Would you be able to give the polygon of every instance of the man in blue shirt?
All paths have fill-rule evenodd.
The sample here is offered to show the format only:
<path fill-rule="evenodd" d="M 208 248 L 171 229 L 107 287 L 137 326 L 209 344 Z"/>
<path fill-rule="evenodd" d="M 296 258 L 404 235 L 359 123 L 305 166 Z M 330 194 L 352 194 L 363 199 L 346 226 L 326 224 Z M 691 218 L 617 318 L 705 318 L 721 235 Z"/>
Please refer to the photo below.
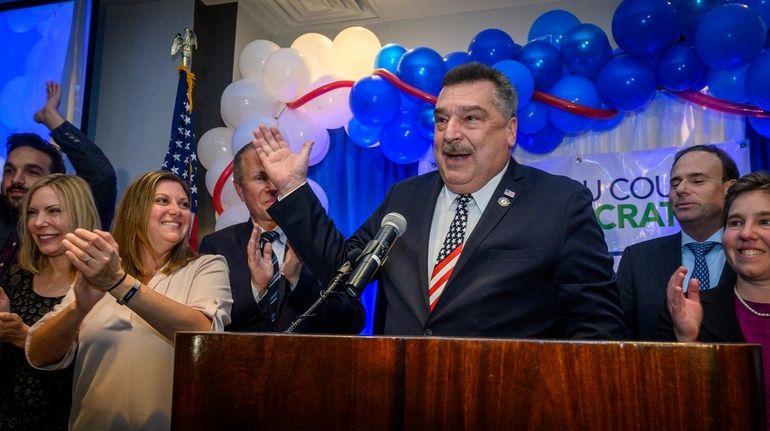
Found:
<path fill-rule="evenodd" d="M 683 285 L 686 286 L 691 276 L 699 280 L 701 290 L 708 290 L 724 284 L 734 284 L 736 275 L 726 264 L 722 246 L 722 222 L 725 194 L 740 176 L 736 164 L 724 151 L 712 145 L 697 145 L 680 150 L 676 155 L 671 170 L 669 200 L 674 214 L 682 230 L 675 234 L 638 243 L 625 249 L 618 268 L 618 285 L 624 310 L 626 329 L 626 338 L 643 341 L 656 339 L 654 332 L 658 317 L 665 308 L 666 299 L 665 290 L 671 274 L 680 266 L 688 267 L 688 274 Z"/>

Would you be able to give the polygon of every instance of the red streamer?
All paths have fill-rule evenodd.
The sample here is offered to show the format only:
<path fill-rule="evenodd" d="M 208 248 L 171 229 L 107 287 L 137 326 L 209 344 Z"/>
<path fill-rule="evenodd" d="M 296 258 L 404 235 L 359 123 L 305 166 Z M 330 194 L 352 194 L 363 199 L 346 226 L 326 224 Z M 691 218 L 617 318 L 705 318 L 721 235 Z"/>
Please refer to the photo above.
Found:
<path fill-rule="evenodd" d="M 321 86 L 307 93 L 295 101 L 287 103 L 286 106 L 291 109 L 295 109 L 305 104 L 311 100 L 319 96 L 335 89 L 354 86 L 355 81 L 343 80 L 329 83 Z"/>
<path fill-rule="evenodd" d="M 372 74 L 375 75 L 380 76 L 386 79 L 391 83 L 403 91 L 424 101 L 436 105 L 437 98 L 431 94 L 423 91 L 406 83 L 389 71 L 385 69 L 375 69 Z"/>
<path fill-rule="evenodd" d="M 225 185 L 232 173 L 233 169 L 233 165 L 232 160 L 222 172 L 215 185 L 212 197 L 213 201 L 214 209 L 218 215 L 222 213 L 224 209 L 221 203 L 221 194 Z"/>
<path fill-rule="evenodd" d="M 693 90 L 673 93 L 682 98 L 693 103 L 701 105 L 707 108 L 714 109 L 723 112 L 739 115 L 751 116 L 761 118 L 770 118 L 770 112 L 762 110 L 762 109 L 752 105 L 735 103 L 719 99 L 713 97 Z"/>
<path fill-rule="evenodd" d="M 600 120 L 608 120 L 616 116 L 618 111 L 612 110 L 605 110 L 593 108 L 568 101 L 538 90 L 535 90 L 532 99 L 585 117 Z"/>

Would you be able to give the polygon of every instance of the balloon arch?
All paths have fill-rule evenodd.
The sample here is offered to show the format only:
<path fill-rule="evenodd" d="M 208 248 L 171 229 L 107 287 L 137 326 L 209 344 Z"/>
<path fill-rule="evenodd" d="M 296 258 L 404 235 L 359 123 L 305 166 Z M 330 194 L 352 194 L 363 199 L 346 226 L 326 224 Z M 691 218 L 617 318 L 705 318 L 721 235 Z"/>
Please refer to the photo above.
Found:
<path fill-rule="evenodd" d="M 499 68 L 519 90 L 518 145 L 530 153 L 545 154 L 557 148 L 565 136 L 613 129 L 627 112 L 643 110 L 658 91 L 667 91 L 710 109 L 748 117 L 753 129 L 770 138 L 770 54 L 767 24 L 770 20 L 770 0 L 623 0 L 613 14 L 612 35 L 619 48 L 613 51 L 607 34 L 595 24 L 581 23 L 571 12 L 553 9 L 539 16 L 530 27 L 526 44 L 520 47 L 503 29 L 484 29 L 471 40 L 467 49 L 442 56 L 428 46 L 409 49 L 396 44 L 382 46 L 377 36 L 363 27 L 349 27 L 332 39 L 312 32 L 298 37 L 288 49 L 267 40 L 251 41 L 240 54 L 239 68 L 243 78 L 230 84 L 221 95 L 221 114 L 226 126 L 208 130 L 198 141 L 198 157 L 207 170 L 206 183 L 218 214 L 217 229 L 249 217 L 230 182 L 232 155 L 252 140 L 252 130 L 259 124 L 277 125 L 292 148 L 298 150 L 307 139 L 316 141 L 310 156 L 311 166 L 321 161 L 329 150 L 328 129 L 345 128 L 350 140 L 364 147 L 378 146 L 385 157 L 396 163 L 416 163 L 430 151 L 433 135 L 433 106 L 447 70 L 473 60 Z M 310 183 L 325 205 L 327 199 L 321 187 Z"/>

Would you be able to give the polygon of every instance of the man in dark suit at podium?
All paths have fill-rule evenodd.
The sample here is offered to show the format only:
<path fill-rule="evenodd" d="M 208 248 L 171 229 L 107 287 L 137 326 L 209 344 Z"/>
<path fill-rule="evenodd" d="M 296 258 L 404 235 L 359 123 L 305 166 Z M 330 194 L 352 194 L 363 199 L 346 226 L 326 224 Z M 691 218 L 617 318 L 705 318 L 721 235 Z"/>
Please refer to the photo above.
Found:
<path fill-rule="evenodd" d="M 516 93 L 506 77 L 493 68 L 475 63 L 452 69 L 446 76 L 436 105 L 434 150 L 439 171 L 408 179 L 393 186 L 380 208 L 347 240 L 334 226 L 305 181 L 310 143 L 298 154 L 291 153 L 277 129 L 258 128 L 254 143 L 281 199 L 268 209 L 317 278 L 328 281 L 354 248 L 363 249 L 376 234 L 385 215 L 394 211 L 404 216 L 409 228 L 395 243 L 378 274 L 386 299 L 385 333 L 392 335 L 423 335 L 489 337 L 612 339 L 622 333 L 622 316 L 610 257 L 592 208 L 590 191 L 575 181 L 521 165 L 511 158 L 516 136 Z"/>
<path fill-rule="evenodd" d="M 727 153 L 713 145 L 697 145 L 680 150 L 675 156 L 670 175 L 670 207 L 682 230 L 675 234 L 637 243 L 625 249 L 618 268 L 618 285 L 624 310 L 627 339 L 646 341 L 657 340 L 656 327 L 659 316 L 666 308 L 666 288 L 670 277 L 679 266 L 686 266 L 689 272 L 682 286 L 686 286 L 691 276 L 699 279 L 701 290 L 708 290 L 720 285 L 734 285 L 737 276 L 727 264 L 721 243 L 724 200 L 727 190 L 737 181 L 739 174 L 737 166 Z"/>
<path fill-rule="evenodd" d="M 281 230 L 267 213 L 267 208 L 276 201 L 276 190 L 265 172 L 253 147 L 248 144 L 235 155 L 233 165 L 233 180 L 237 193 L 250 211 L 250 220 L 221 230 L 206 236 L 201 242 L 200 253 L 220 254 L 227 259 L 231 286 L 234 301 L 231 314 L 232 322 L 225 330 L 232 331 L 269 332 L 283 331 L 318 298 L 323 287 L 300 261 Z M 338 333 L 359 333 L 363 326 L 364 312 L 360 301 L 341 294 L 333 294 L 324 306 L 318 310 L 317 316 L 308 319 L 298 328 L 297 332 Z"/>

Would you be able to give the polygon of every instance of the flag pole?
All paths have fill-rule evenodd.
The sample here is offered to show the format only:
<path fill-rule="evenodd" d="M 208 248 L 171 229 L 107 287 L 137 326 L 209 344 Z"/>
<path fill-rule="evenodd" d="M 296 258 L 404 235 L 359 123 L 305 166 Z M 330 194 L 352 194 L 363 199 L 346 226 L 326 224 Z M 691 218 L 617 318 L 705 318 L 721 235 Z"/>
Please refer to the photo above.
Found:
<path fill-rule="evenodd" d="M 182 63 L 178 68 L 179 80 L 170 137 L 168 151 L 161 169 L 172 171 L 189 185 L 191 196 L 192 224 L 189 237 L 189 244 L 193 250 L 197 250 L 198 219 L 196 215 L 197 207 L 197 164 L 196 143 L 193 122 L 193 105 L 192 94 L 195 77 L 190 69 L 193 49 L 197 49 L 197 39 L 195 33 L 186 27 L 182 33 L 177 33 L 172 43 L 171 50 L 172 57 L 181 52 L 182 56 Z"/>

